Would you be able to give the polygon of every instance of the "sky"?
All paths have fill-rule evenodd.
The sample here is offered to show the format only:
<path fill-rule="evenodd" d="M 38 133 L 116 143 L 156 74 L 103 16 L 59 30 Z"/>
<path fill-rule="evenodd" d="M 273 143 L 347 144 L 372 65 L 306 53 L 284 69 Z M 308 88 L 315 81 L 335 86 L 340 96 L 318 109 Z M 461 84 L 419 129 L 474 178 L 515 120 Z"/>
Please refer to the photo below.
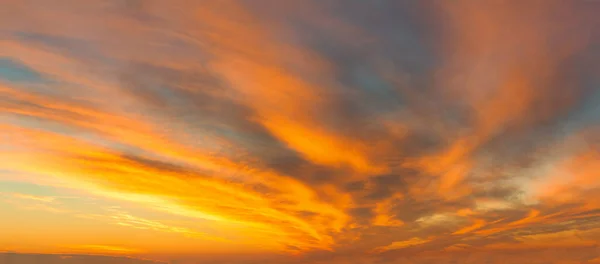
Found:
<path fill-rule="evenodd" d="M 348 264 L 511 263 L 550 264 L 600 263 L 600 16 L 600 1 L 550 0 L 363 1 L 359 0 L 229 0 L 199 1 L 119 0 L 85 1 L 0 0 L 0 264 L 166 263 L 175 264 Z"/>

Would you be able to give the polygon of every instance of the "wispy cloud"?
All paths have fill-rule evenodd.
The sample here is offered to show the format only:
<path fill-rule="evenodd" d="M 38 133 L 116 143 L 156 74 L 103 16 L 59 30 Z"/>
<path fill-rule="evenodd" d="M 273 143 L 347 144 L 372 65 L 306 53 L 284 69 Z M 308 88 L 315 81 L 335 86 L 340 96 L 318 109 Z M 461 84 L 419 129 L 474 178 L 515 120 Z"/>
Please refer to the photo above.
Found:
<path fill-rule="evenodd" d="M 124 209 L 82 213 L 62 203 L 63 213 L 95 218 L 127 229 L 123 237 L 138 231 L 172 234 L 183 247 L 170 254 L 194 255 L 190 240 L 212 241 L 216 250 L 231 244 L 229 253 L 298 254 L 285 263 L 368 263 L 380 261 L 405 263 L 458 262 L 463 263 L 510 262 L 504 251 L 518 252 L 535 262 L 545 246 L 555 248 L 552 261 L 592 261 L 597 255 L 598 238 L 576 239 L 582 234 L 596 234 L 599 228 L 598 129 L 600 125 L 594 105 L 598 105 L 600 22 L 597 17 L 600 6 L 591 2 L 539 1 L 517 2 L 489 1 L 380 1 L 376 3 L 356 1 L 218 1 L 214 2 L 104 1 L 91 3 L 64 0 L 51 4 L 8 0 L 0 16 L 0 170 L 14 172 L 12 179 L 69 188 L 168 215 L 169 219 L 142 216 Z M 16 192 L 3 198 L 41 207 L 55 207 L 61 198 Z M 144 252 L 161 251 L 133 238 L 131 243 Z M 572 257 L 560 250 L 577 250 Z"/>

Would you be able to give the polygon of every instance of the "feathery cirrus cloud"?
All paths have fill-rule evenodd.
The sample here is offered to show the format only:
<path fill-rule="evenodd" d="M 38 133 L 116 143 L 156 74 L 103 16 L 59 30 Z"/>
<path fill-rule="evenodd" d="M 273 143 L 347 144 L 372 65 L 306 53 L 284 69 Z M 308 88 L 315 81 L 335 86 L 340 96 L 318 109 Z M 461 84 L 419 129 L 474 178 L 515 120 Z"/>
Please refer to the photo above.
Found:
<path fill-rule="evenodd" d="M 598 156 L 599 52 L 599 21 L 594 15 L 600 6 L 591 2 L 538 1 L 522 2 L 485 1 L 425 2 L 294 1 L 289 3 L 234 1 L 199 2 L 111 1 L 91 3 L 60 1 L 52 5 L 39 2 L 8 1 L 1 17 L 0 125 L 4 140 L 0 146 L 1 170 L 60 179 L 70 187 L 107 198 L 132 202 L 148 209 L 206 221 L 213 230 L 195 239 L 207 239 L 235 251 L 242 246 L 266 254 L 301 254 L 290 258 L 303 263 L 347 263 L 352 259 L 366 263 L 426 263 L 449 260 L 465 263 L 520 261 L 597 261 L 598 251 Z M 146 251 L 174 255 L 195 253 L 188 247 L 172 252 L 150 247 Z M 546 248 L 553 248 L 553 259 L 541 260 Z M 148 220 L 153 229 L 171 226 Z M 182 226 L 173 233 L 195 232 Z M 226 229 L 235 236 L 221 234 Z"/>

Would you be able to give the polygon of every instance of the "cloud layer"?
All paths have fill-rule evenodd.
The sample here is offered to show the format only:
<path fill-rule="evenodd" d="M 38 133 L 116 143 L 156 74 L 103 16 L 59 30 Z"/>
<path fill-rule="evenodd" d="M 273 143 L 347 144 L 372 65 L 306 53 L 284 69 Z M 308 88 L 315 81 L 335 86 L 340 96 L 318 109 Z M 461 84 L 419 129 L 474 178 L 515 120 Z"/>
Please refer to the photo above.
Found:
<path fill-rule="evenodd" d="M 196 219 L 199 225 L 141 218 L 123 211 L 110 209 L 108 219 L 120 225 L 181 236 L 181 248 L 156 248 L 135 240 L 131 244 L 147 253 L 192 260 L 198 249 L 188 245 L 196 239 L 234 254 L 252 252 L 268 260 L 305 263 L 480 263 L 600 263 L 600 183 L 600 88 L 600 35 L 599 4 L 589 1 L 512 1 L 375 1 L 260 1 L 99 1 L 94 3 L 64 0 L 53 3 L 7 0 L 0 17 L 0 173 L 14 176 L 10 180 L 74 189 L 95 196 L 127 202 L 176 217 Z M 46 203 L 52 200 L 19 193 L 10 197 Z"/>

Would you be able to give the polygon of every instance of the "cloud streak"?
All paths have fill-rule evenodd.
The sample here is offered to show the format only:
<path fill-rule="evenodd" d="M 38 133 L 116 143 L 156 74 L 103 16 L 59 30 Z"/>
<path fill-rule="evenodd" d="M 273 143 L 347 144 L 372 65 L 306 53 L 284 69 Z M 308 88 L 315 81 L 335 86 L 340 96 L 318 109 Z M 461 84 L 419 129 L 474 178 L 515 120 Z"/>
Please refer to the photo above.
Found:
<path fill-rule="evenodd" d="M 91 4 L 63 0 L 54 5 L 38 2 L 8 1 L 1 17 L 0 70 L 0 169 L 31 176 L 20 180 L 47 184 L 50 178 L 84 193 L 128 203 L 175 218 L 195 219 L 199 226 L 136 216 L 126 211 L 112 212 L 113 221 L 132 230 L 149 230 L 173 234 L 180 245 L 191 245 L 191 239 L 230 246 L 230 254 L 253 252 L 291 263 L 429 263 L 433 262 L 496 263 L 509 261 L 501 252 L 516 252 L 535 262 L 545 247 L 556 248 L 554 261 L 591 261 L 598 258 L 598 205 L 599 124 L 593 105 L 598 105 L 600 22 L 593 14 L 600 8 L 597 4 L 556 1 L 517 3 L 501 1 L 407 2 L 382 1 L 373 5 L 357 1 L 291 1 L 288 6 L 277 2 L 221 1 L 215 2 L 105 1 Z M 146 252 L 168 255 L 167 259 L 195 254 L 191 246 L 172 249 L 144 248 L 143 241 L 132 241 Z M 51 204 L 52 198 L 20 194 L 16 198 Z M 572 256 L 562 253 L 567 249 L 580 252 Z"/>

